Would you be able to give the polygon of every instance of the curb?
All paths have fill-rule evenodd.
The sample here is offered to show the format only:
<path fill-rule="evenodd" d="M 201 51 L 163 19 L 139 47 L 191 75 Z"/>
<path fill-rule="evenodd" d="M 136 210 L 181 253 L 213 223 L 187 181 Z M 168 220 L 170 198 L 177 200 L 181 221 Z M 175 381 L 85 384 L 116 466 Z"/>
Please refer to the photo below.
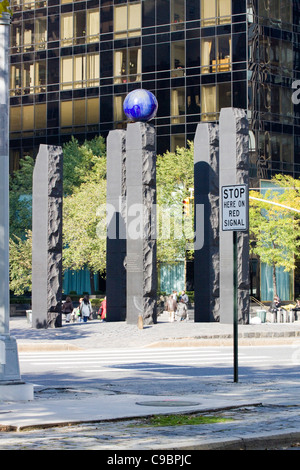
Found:
<path fill-rule="evenodd" d="M 176 338 L 162 340 L 142 346 L 144 348 L 190 347 L 221 346 L 233 346 L 233 337 L 230 335 L 224 337 L 216 335 L 216 337 L 190 338 Z M 275 334 L 272 336 L 268 335 L 252 336 L 247 337 L 245 336 L 238 338 L 238 343 L 240 346 L 269 345 L 282 345 L 300 343 L 300 336 L 296 335 L 289 335 L 282 333 L 281 335 Z M 85 350 L 85 347 L 81 347 L 68 343 L 22 343 L 22 341 L 17 340 L 18 352 L 58 351 L 76 351 Z"/>
<path fill-rule="evenodd" d="M 229 338 L 222 338 L 192 339 L 188 339 L 166 340 L 155 342 L 144 347 L 148 348 L 178 347 L 191 347 L 214 346 L 231 346 L 233 343 L 233 337 Z M 300 337 L 267 337 L 245 338 L 239 338 L 238 341 L 239 345 L 243 346 L 264 345 L 273 345 L 294 344 L 298 341 L 300 344 Z"/>
<path fill-rule="evenodd" d="M 49 351 L 74 351 L 83 350 L 83 348 L 66 343 L 54 344 L 56 343 L 21 343 L 17 341 L 17 344 L 18 352 L 28 352 Z"/>
<path fill-rule="evenodd" d="M 218 441 L 208 441 L 202 444 L 197 444 L 189 446 L 178 447 L 173 450 L 180 450 L 184 451 L 191 450 L 269 450 L 275 447 L 291 446 L 296 444 L 300 447 L 300 431 L 295 431 L 293 432 L 275 434 L 260 434 L 252 437 L 225 439 L 221 439 Z"/>

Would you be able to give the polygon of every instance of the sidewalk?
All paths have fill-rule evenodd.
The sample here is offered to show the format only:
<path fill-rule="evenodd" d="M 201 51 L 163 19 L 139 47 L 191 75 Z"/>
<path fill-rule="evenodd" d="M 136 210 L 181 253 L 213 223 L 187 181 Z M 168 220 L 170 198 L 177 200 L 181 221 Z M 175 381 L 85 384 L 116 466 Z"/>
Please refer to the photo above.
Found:
<path fill-rule="evenodd" d="M 67 324 L 63 321 L 63 327 L 52 329 L 39 329 L 31 328 L 25 317 L 12 317 L 10 323 L 10 334 L 17 339 L 19 350 L 24 351 L 39 349 L 70 349 L 81 348 L 86 349 L 125 348 L 130 347 L 195 346 L 232 344 L 233 339 L 233 326 L 229 324 L 211 323 L 194 323 L 191 319 L 187 322 L 180 322 L 168 323 L 168 317 L 164 314 L 159 316 L 157 324 L 146 326 L 141 330 L 135 325 L 129 325 L 125 322 L 101 322 L 95 320 L 84 323 L 71 323 Z M 264 323 L 257 325 L 238 325 L 239 341 L 240 345 L 263 344 L 285 344 L 300 339 L 300 320 L 293 323 Z"/>
<path fill-rule="evenodd" d="M 196 387 L 187 381 L 186 394 L 182 396 L 172 395 L 172 381 L 169 396 L 152 396 L 139 391 L 135 394 L 122 393 L 118 394 L 101 390 L 79 390 L 75 398 L 70 399 L 68 394 L 54 393 L 37 397 L 31 402 L 0 402 L 0 449 L 26 447 L 26 442 L 39 448 L 41 438 L 46 449 L 52 447 L 55 435 L 57 449 L 72 448 L 110 450 L 142 450 L 164 449 L 175 450 L 230 449 L 265 447 L 281 442 L 300 441 L 300 418 L 299 413 L 300 397 L 300 380 L 291 380 L 288 376 L 284 383 L 269 381 L 265 383 L 235 383 L 218 380 L 208 383 L 198 382 Z M 232 325 L 204 324 L 191 322 L 170 323 L 162 315 L 156 325 L 146 326 L 140 331 L 136 325 L 128 325 L 124 322 L 102 323 L 96 320 L 83 324 L 64 324 L 60 329 L 37 330 L 32 328 L 24 317 L 12 317 L 10 324 L 10 334 L 16 338 L 20 352 L 99 349 L 112 348 L 149 348 L 171 346 L 232 345 Z M 239 344 L 300 344 L 300 321 L 290 324 L 239 325 Z M 159 428 L 138 426 L 142 418 L 150 415 L 191 412 L 214 414 L 231 417 L 234 421 L 212 425 L 182 426 Z"/>

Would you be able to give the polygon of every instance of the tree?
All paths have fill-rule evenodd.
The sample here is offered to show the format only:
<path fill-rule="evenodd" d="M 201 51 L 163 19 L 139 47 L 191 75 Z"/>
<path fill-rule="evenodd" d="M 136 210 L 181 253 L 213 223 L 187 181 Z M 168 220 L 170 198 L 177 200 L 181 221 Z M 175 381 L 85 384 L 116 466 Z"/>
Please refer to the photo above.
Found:
<path fill-rule="evenodd" d="M 14 293 L 16 295 L 22 295 L 26 290 L 31 291 L 32 281 L 32 263 L 31 259 L 32 253 L 32 233 L 29 229 L 26 233 L 26 236 L 22 239 L 19 237 L 14 235 L 10 238 L 9 242 L 10 258 L 10 288 Z"/>
<path fill-rule="evenodd" d="M 188 142 L 188 148 L 177 148 L 175 152 L 167 152 L 163 155 L 157 156 L 157 196 L 158 216 L 157 229 L 158 233 L 157 242 L 157 259 L 161 262 L 172 262 L 186 258 L 187 240 L 193 237 L 193 216 L 183 218 L 183 200 L 190 196 L 190 188 L 194 188 L 194 160 L 193 156 L 194 152 L 193 142 Z"/>
<path fill-rule="evenodd" d="M 104 157 L 98 163 L 94 165 L 93 171 L 89 174 L 88 181 L 83 182 L 79 187 L 74 190 L 73 194 L 65 197 L 63 205 L 63 239 L 64 243 L 63 258 L 63 264 L 65 268 L 79 270 L 86 267 L 93 272 L 104 272 L 106 265 L 106 247 L 105 224 L 106 190 L 106 184 L 105 173 L 106 167 Z"/>
<path fill-rule="evenodd" d="M 100 241 L 95 240 L 95 236 L 90 233 L 91 227 L 86 231 L 90 234 L 90 238 L 86 235 L 85 241 L 80 237 L 80 241 L 87 244 L 86 250 L 79 250 L 80 244 L 75 251 L 75 244 L 68 230 L 70 226 L 74 231 L 81 227 L 80 218 L 88 219 L 93 226 L 93 221 L 96 216 L 96 208 L 93 213 L 89 211 L 92 199 L 97 204 L 101 204 L 105 195 L 105 186 L 103 182 L 106 172 L 106 159 L 101 157 L 105 155 L 105 143 L 103 137 L 97 137 L 89 141 L 85 141 L 83 145 L 79 145 L 78 141 L 74 138 L 63 146 L 64 162 L 64 200 L 66 219 L 63 224 L 63 237 L 68 240 L 68 244 L 64 247 L 64 259 L 71 264 L 64 267 L 75 267 L 80 270 L 84 265 L 84 259 L 93 271 L 97 271 L 96 267 L 103 269 L 103 259 L 105 251 Z M 20 169 L 16 171 L 10 179 L 10 289 L 17 295 L 31 289 L 31 246 L 32 240 L 31 235 L 32 213 L 32 177 L 34 166 L 34 159 L 27 155 L 20 163 Z M 75 208 L 71 209 L 72 202 L 67 199 L 72 197 L 74 193 L 74 204 L 78 209 L 79 213 L 75 216 Z M 95 254 L 97 249 L 101 250 L 95 255 L 94 264 L 91 260 L 91 253 Z M 77 205 L 81 197 L 84 203 Z M 78 189 L 81 188 L 81 195 Z M 72 217 L 67 216 L 72 213 Z"/>
<path fill-rule="evenodd" d="M 86 178 L 93 174 L 93 167 L 99 163 L 99 158 L 106 155 L 106 145 L 103 137 L 99 136 L 89 141 L 86 140 L 82 145 L 79 145 L 78 140 L 72 137 L 71 141 L 65 144 L 63 148 L 64 161 L 63 165 L 64 183 L 64 194 L 69 195 L 73 193 L 75 188 L 78 188 L 82 183 L 86 181 Z"/>
<path fill-rule="evenodd" d="M 10 210 L 9 214 L 10 218 L 9 222 L 10 224 L 10 233 L 14 234 L 17 237 L 24 239 L 27 230 L 31 230 L 32 222 L 32 179 L 34 164 L 33 158 L 29 156 L 25 156 L 20 162 L 20 169 L 14 172 L 13 177 L 10 175 L 10 185 L 9 200 Z"/>
<path fill-rule="evenodd" d="M 269 189 L 264 196 L 254 191 L 250 191 L 250 196 L 264 200 L 260 201 L 250 199 L 249 216 L 250 220 L 249 229 L 250 235 L 253 237 L 253 241 L 250 245 L 250 250 L 255 254 L 259 256 L 261 262 L 265 263 L 272 266 L 273 288 L 274 296 L 277 292 L 276 266 L 283 266 L 285 271 L 289 272 L 295 269 L 295 262 L 298 255 L 298 251 L 300 244 L 300 233 L 299 226 L 300 220 L 295 212 L 279 206 L 269 204 L 267 201 L 284 205 L 288 205 L 292 194 L 287 190 L 280 191 L 275 189 Z M 271 180 L 275 184 L 281 179 L 277 177 Z"/>

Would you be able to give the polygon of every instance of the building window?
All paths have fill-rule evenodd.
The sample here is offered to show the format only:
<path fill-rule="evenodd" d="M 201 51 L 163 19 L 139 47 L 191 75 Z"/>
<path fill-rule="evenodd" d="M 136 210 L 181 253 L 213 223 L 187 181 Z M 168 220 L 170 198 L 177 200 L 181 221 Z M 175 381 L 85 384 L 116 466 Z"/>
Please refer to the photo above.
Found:
<path fill-rule="evenodd" d="M 88 10 L 87 13 L 87 33 L 86 31 L 87 38 L 87 42 L 90 43 L 96 42 L 99 40 L 100 26 L 100 19 L 99 10 L 97 9 L 95 10 Z"/>
<path fill-rule="evenodd" d="M 32 19 L 24 21 L 23 26 L 23 44 L 24 52 L 33 51 L 34 49 L 34 45 L 33 47 L 34 41 L 34 20 Z"/>
<path fill-rule="evenodd" d="M 35 129 L 46 129 L 46 104 L 41 104 L 29 105 L 21 107 L 11 107 L 10 112 L 10 133 L 25 131 L 32 131 Z"/>
<path fill-rule="evenodd" d="M 78 12 L 63 14 L 61 17 L 61 46 L 67 46 L 80 44 L 97 42 L 99 40 L 100 26 L 100 20 L 99 11 L 97 8 L 96 10 L 78 11 Z"/>
<path fill-rule="evenodd" d="M 60 104 L 60 126 L 63 127 L 72 127 L 73 121 L 73 102 L 71 101 L 61 101 Z"/>
<path fill-rule="evenodd" d="M 181 148 L 186 146 L 185 139 L 185 135 L 177 134 L 179 135 L 174 134 L 176 135 L 171 135 L 171 146 L 170 150 L 171 152 L 175 152 L 178 147 Z"/>
<path fill-rule="evenodd" d="M 130 37 L 141 36 L 141 2 L 138 3 L 132 3 L 124 5 L 119 5 L 114 7 L 114 38 L 117 39 Z"/>
<path fill-rule="evenodd" d="M 171 76 L 173 77 L 177 77 L 184 76 L 185 74 L 185 46 L 184 41 L 177 41 L 172 43 L 171 44 L 171 69 L 172 67 Z"/>
<path fill-rule="evenodd" d="M 38 61 L 34 62 L 24 62 L 22 66 L 19 64 L 15 64 L 11 66 L 10 83 L 10 87 L 11 89 L 10 94 L 13 96 L 24 94 L 30 94 L 44 92 L 46 91 L 46 61 Z"/>
<path fill-rule="evenodd" d="M 231 22 L 231 0 L 201 0 L 201 26 L 212 26 L 218 24 L 225 24 Z"/>
<path fill-rule="evenodd" d="M 100 74 L 99 69 L 99 54 L 76 55 L 61 58 L 61 89 L 64 90 L 78 88 L 82 88 L 95 86 L 99 86 L 99 78 Z"/>
<path fill-rule="evenodd" d="M 123 109 L 123 103 L 126 96 L 127 95 L 123 94 L 121 95 L 114 95 L 113 100 L 114 98 L 114 120 L 115 122 L 127 120 Z M 118 125 L 116 125 L 116 127 L 121 127 Z"/>
<path fill-rule="evenodd" d="M 184 28 L 185 14 L 185 1 L 183 0 L 171 0 L 171 18 L 172 28 L 171 26 L 172 31 L 182 30 Z"/>
<path fill-rule="evenodd" d="M 221 36 L 206 38 L 201 39 L 201 73 L 222 72 L 226 72 L 231 70 L 231 39 L 230 35 Z"/>
<path fill-rule="evenodd" d="M 41 50 L 46 49 L 47 37 L 47 18 L 37 18 L 35 21 L 35 50 Z"/>
<path fill-rule="evenodd" d="M 184 123 L 185 119 L 185 88 L 181 87 L 183 88 L 177 88 L 171 89 L 171 123 L 174 124 Z"/>
<path fill-rule="evenodd" d="M 269 69 L 270 72 L 276 75 L 281 74 L 292 77 L 293 73 L 293 47 L 291 42 L 282 40 L 277 38 L 269 37 L 263 37 L 260 41 L 259 46 L 260 60 L 260 64 Z"/>
<path fill-rule="evenodd" d="M 223 83 L 216 85 L 203 85 L 201 88 L 201 121 L 213 121 L 218 120 L 220 111 L 223 108 L 231 106 L 231 83 Z"/>
<path fill-rule="evenodd" d="M 12 54 L 16 53 L 21 52 L 22 40 L 22 26 L 21 21 L 19 21 L 14 19 L 12 20 L 11 29 L 11 40 L 10 38 L 11 50 Z"/>
<path fill-rule="evenodd" d="M 261 24 L 270 25 L 274 27 L 290 30 L 292 29 L 293 9 L 293 4 L 292 0 L 265 0 L 258 2 L 258 8 L 259 20 Z"/>
<path fill-rule="evenodd" d="M 260 89 L 260 112 L 263 113 L 261 117 L 266 120 L 271 121 L 279 121 L 285 123 L 292 123 L 293 109 L 293 105 L 290 93 L 290 89 L 285 87 L 268 84 L 261 84 Z"/>
<path fill-rule="evenodd" d="M 21 107 L 19 106 L 15 107 L 10 107 L 10 132 L 20 132 L 21 130 Z"/>
<path fill-rule="evenodd" d="M 91 124 L 99 124 L 99 98 L 91 98 L 89 99 L 79 99 L 71 101 L 61 101 L 60 106 L 60 126 L 63 128 L 69 128 L 67 129 L 62 129 L 62 132 L 69 132 L 70 128 L 74 126 L 83 126 Z"/>
<path fill-rule="evenodd" d="M 141 81 L 141 48 L 130 48 L 128 49 L 122 49 L 114 51 L 114 83 L 123 83 Z"/>
<path fill-rule="evenodd" d="M 89 124 L 98 124 L 100 120 L 99 100 L 99 98 L 91 98 L 87 100 L 87 107 L 86 112 L 87 114 L 86 119 L 86 123 Z"/>
<path fill-rule="evenodd" d="M 25 20 L 23 24 L 23 46 L 24 52 L 28 52 L 36 50 L 46 49 L 47 45 L 47 17 L 41 17 L 35 19 Z M 12 46 L 20 50 L 20 35 L 21 29 L 19 24 L 14 24 L 12 30 L 13 38 L 16 33 L 15 39 L 12 39 Z"/>

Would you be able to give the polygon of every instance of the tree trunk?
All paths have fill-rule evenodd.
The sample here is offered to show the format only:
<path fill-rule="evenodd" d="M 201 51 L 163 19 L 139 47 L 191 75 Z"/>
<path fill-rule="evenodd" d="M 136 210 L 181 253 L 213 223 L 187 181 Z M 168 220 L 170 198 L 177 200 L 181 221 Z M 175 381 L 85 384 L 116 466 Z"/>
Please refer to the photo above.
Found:
<path fill-rule="evenodd" d="M 95 291 L 94 276 L 94 272 L 93 274 L 90 270 L 89 276 L 90 274 L 90 283 L 91 291 L 91 295 L 94 295 Z"/>
<path fill-rule="evenodd" d="M 273 298 L 276 294 L 277 295 L 276 278 L 276 268 L 275 264 L 272 265 L 272 269 L 273 285 Z"/>

